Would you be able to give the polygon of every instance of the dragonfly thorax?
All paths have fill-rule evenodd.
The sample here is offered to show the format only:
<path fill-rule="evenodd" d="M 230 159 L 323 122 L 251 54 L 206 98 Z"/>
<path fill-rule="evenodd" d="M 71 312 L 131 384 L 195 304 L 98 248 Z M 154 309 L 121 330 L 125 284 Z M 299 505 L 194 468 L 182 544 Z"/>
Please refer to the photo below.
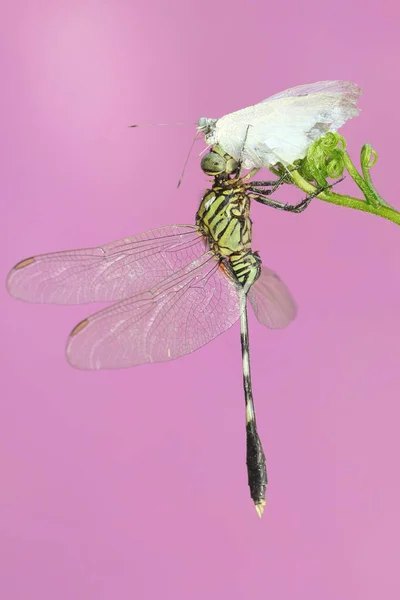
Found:
<path fill-rule="evenodd" d="M 230 178 L 225 172 L 227 178 L 216 176 L 214 184 L 211 189 L 206 192 L 200 204 L 196 217 L 196 224 L 202 234 L 206 239 L 217 260 L 221 261 L 227 269 L 240 285 L 248 289 L 258 277 L 260 272 L 260 260 L 257 254 L 251 250 L 252 230 L 252 223 L 250 217 L 250 198 L 246 192 L 246 186 L 239 177 Z"/>

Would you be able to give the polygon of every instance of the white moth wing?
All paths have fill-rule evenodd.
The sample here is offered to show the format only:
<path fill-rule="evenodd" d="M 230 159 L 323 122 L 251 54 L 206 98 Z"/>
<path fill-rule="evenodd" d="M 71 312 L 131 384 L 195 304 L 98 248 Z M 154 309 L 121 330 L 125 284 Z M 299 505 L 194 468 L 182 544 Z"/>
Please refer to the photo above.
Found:
<path fill-rule="evenodd" d="M 310 144 L 329 131 L 336 131 L 348 120 L 358 115 L 359 111 L 356 105 L 358 98 L 362 91 L 354 83 L 341 81 L 327 81 L 298 87 L 287 90 L 269 98 L 260 103 L 229 114 L 217 120 L 212 131 L 206 137 L 206 143 L 218 144 L 236 160 L 241 160 L 245 168 L 260 168 L 272 166 L 279 162 L 285 165 L 291 164 L 297 159 L 304 157 Z"/>
<path fill-rule="evenodd" d="M 362 92 L 361 88 L 352 82 L 340 80 L 328 80 L 314 83 L 301 85 L 285 90 L 267 98 L 263 102 L 265 103 L 277 99 L 287 97 L 296 97 L 309 95 L 326 94 L 333 96 L 346 96 L 348 99 L 352 97 L 354 102 L 358 102 L 357 101 Z"/>

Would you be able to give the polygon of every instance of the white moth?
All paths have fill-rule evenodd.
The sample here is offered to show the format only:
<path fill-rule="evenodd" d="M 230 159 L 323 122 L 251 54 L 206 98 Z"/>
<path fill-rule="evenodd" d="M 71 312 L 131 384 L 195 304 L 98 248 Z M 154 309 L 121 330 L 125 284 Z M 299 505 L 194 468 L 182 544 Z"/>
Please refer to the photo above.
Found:
<path fill-rule="evenodd" d="M 199 118 L 197 129 L 203 133 L 206 143 L 212 145 L 219 144 L 225 152 L 237 160 L 241 160 L 244 169 L 265 168 L 281 163 L 286 166 L 305 156 L 309 146 L 327 132 L 335 132 L 348 120 L 358 115 L 357 101 L 362 91 L 356 84 L 344 81 L 325 81 L 312 84 L 298 86 L 279 93 L 257 104 L 226 115 L 219 119 Z"/>

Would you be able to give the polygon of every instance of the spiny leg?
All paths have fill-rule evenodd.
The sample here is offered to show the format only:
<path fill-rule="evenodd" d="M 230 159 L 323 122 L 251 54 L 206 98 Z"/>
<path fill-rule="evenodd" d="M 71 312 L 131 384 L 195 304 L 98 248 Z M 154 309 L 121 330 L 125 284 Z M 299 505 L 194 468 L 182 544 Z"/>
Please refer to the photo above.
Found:
<path fill-rule="evenodd" d="M 249 194 L 251 198 L 264 205 L 281 210 L 296 213 L 302 212 L 307 208 L 315 194 L 310 196 L 306 198 L 296 205 L 292 205 L 283 203 L 278 201 L 271 198 L 265 198 L 263 195 L 253 194 Z"/>
<path fill-rule="evenodd" d="M 270 181 L 251 181 L 247 189 L 256 193 L 261 194 L 265 196 L 268 196 L 274 193 L 281 185 L 286 184 L 290 184 L 292 183 L 288 174 L 289 173 L 284 173 L 280 178 Z M 263 189 L 261 190 L 256 188 L 266 188 L 268 187 L 271 189 Z M 243 180 L 246 178 L 242 178 Z"/>
<path fill-rule="evenodd" d="M 245 181 L 249 179 L 255 175 L 260 169 L 255 167 L 248 173 L 245 176 L 241 177 L 242 165 L 243 161 L 242 156 L 243 158 L 243 152 L 247 139 L 249 130 L 252 124 L 248 124 L 247 126 L 245 135 L 240 153 L 240 157 L 238 161 L 237 160 L 238 168 L 238 177 L 243 181 Z"/>
<path fill-rule="evenodd" d="M 243 153 L 243 152 L 247 138 L 250 126 L 252 125 L 248 124 L 246 130 L 245 136 L 243 142 L 240 152 L 240 156 L 237 162 L 238 166 L 238 174 L 239 178 L 241 175 L 242 167 L 243 159 L 242 161 Z M 257 173 L 258 169 L 252 169 L 246 176 L 241 179 L 248 179 L 250 175 L 251 176 L 255 175 Z"/>
<path fill-rule="evenodd" d="M 245 176 L 241 177 L 240 176 L 241 167 L 241 163 L 239 163 L 239 176 L 242 181 L 245 181 L 249 179 L 255 175 L 260 169 L 258 168 L 254 168 L 248 173 Z"/>
<path fill-rule="evenodd" d="M 330 188 L 335 185 L 341 182 L 344 178 L 343 177 L 330 185 L 323 186 L 318 188 L 311 194 L 296 205 L 292 205 L 283 203 L 270 198 L 264 197 L 269 195 L 270 191 L 268 189 L 266 195 L 263 191 L 261 195 L 257 189 L 249 188 L 251 192 L 249 195 L 250 197 L 263 204 L 277 209 L 295 213 L 300 213 L 304 211 L 308 206 L 313 198 L 317 196 L 326 189 Z"/>
<path fill-rule="evenodd" d="M 261 518 L 263 513 L 266 502 L 265 498 L 267 483 L 266 461 L 265 456 L 257 430 L 253 398 L 252 391 L 250 365 L 249 344 L 247 310 L 247 298 L 245 290 L 239 292 L 240 307 L 241 344 L 242 350 L 243 378 L 245 396 L 246 414 L 246 460 L 251 499 L 253 499 L 258 516 Z"/>

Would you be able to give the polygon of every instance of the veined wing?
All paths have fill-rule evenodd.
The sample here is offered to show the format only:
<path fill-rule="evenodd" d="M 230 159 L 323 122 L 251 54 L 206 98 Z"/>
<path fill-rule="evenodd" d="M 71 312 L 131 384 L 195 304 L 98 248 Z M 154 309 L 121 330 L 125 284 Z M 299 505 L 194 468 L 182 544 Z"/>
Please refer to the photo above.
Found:
<path fill-rule="evenodd" d="M 286 327 L 296 316 L 297 310 L 296 304 L 288 289 L 276 273 L 267 267 L 262 265 L 260 276 L 252 286 L 247 294 L 258 321 L 269 328 L 274 329 Z"/>
<path fill-rule="evenodd" d="M 288 97 L 297 97 L 321 95 L 346 98 L 354 103 L 357 101 L 362 92 L 362 90 L 355 84 L 349 81 L 337 80 L 326 80 L 309 84 L 305 84 L 293 87 L 273 95 L 262 101 L 265 103 L 276 99 Z"/>
<path fill-rule="evenodd" d="M 236 160 L 241 160 L 244 168 L 260 168 L 272 166 L 279 162 L 285 165 L 291 164 L 296 160 L 304 157 L 310 144 L 329 131 L 336 131 L 348 120 L 358 115 L 357 101 L 362 91 L 354 83 L 342 81 L 327 81 L 293 88 L 275 95 L 257 104 L 224 116 L 217 120 L 211 133 L 204 138 L 208 144 L 218 144 Z"/>
<path fill-rule="evenodd" d="M 195 226 L 185 225 L 172 225 L 153 230 L 97 247 L 45 254 L 23 260 L 16 265 L 9 274 L 7 282 L 9 293 L 16 298 L 35 303 L 79 304 L 95 301 L 113 301 L 123 299 L 148 289 L 203 254 L 205 250 L 205 242 Z"/>
<path fill-rule="evenodd" d="M 168 361 L 193 352 L 232 326 L 240 316 L 239 302 L 236 285 L 216 259 L 210 250 L 188 265 L 176 272 L 151 290 L 121 301 L 96 313 L 77 325 L 72 332 L 67 344 L 67 357 L 72 366 L 83 369 L 107 369 L 128 367 L 144 363 Z"/>

